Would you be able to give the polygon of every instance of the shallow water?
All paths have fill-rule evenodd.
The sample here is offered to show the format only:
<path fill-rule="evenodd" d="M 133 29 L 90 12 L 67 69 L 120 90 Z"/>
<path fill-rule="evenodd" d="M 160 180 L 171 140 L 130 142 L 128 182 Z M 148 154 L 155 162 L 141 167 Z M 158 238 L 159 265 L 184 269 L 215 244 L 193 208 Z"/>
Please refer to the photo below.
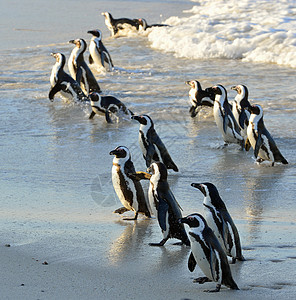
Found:
<path fill-rule="evenodd" d="M 155 220 L 137 222 L 137 226 L 127 222 L 111 212 L 121 206 L 113 190 L 111 178 L 112 157 L 108 153 L 119 145 L 126 145 L 130 150 L 137 171 L 146 169 L 138 143 L 138 124 L 128 120 L 122 120 L 118 123 L 107 124 L 102 116 L 88 120 L 90 108 L 66 102 L 58 95 L 52 104 L 48 98 L 50 73 L 54 60 L 49 53 L 59 51 L 68 57 L 73 47 L 67 43 L 70 39 L 82 37 L 89 41 L 86 31 L 98 27 L 103 31 L 103 40 L 110 53 L 118 71 L 104 74 L 92 69 L 104 93 L 114 95 L 123 101 L 134 113 L 150 115 L 155 123 L 155 127 L 179 168 L 179 173 L 169 172 L 169 183 L 178 201 L 184 209 L 183 214 L 202 211 L 202 194 L 189 185 L 193 182 L 213 182 L 217 187 L 240 231 L 247 258 L 268 261 L 279 259 L 289 266 L 288 280 L 293 279 L 291 263 L 295 250 L 295 219 L 296 205 L 294 200 L 296 188 L 295 175 L 295 98 L 295 69 L 270 63 L 255 63 L 234 59 L 217 58 L 193 59 L 178 57 L 174 51 L 166 52 L 151 47 L 152 36 L 134 36 L 115 39 L 110 37 L 100 12 L 107 11 L 114 12 L 114 16 L 144 17 L 154 23 L 163 21 L 172 16 L 184 17 L 183 9 L 189 9 L 194 5 L 187 1 L 128 1 L 123 7 L 120 1 L 86 1 L 83 8 L 89 12 L 81 15 L 81 3 L 77 1 L 63 1 L 58 15 L 53 2 L 43 2 L 50 10 L 44 16 L 40 14 L 40 6 L 18 6 L 19 13 L 23 10 L 35 16 L 29 24 L 25 17 L 15 18 L 13 26 L 5 20 L 7 44 L 1 43 L 0 73 L 2 114 L 0 125 L 2 136 L 1 143 L 2 175 L 0 183 L 2 194 L 0 214 L 2 242 L 18 246 L 26 245 L 25 251 L 29 252 L 37 246 L 54 260 L 79 260 L 83 257 L 89 265 L 99 250 L 107 264 L 120 264 L 126 256 L 128 246 L 135 247 L 134 251 L 141 257 L 148 242 L 162 238 Z M 235 146 L 219 149 L 223 142 L 216 126 L 210 109 L 202 109 L 195 119 L 190 118 L 187 80 L 198 79 L 204 88 L 221 82 L 228 89 L 230 101 L 235 97 L 235 92 L 230 90 L 231 85 L 242 83 L 248 86 L 251 102 L 260 104 L 264 107 L 266 125 L 289 164 L 272 167 L 268 164 L 259 166 L 254 163 L 253 152 L 244 153 Z M 244 282 L 245 274 L 254 266 L 243 266 L 239 281 Z M 106 246 L 97 248 L 97 241 L 106 240 Z M 151 248 L 148 253 L 163 260 Z M 66 13 L 71 2 L 71 16 Z M 62 250 L 65 242 L 68 246 L 68 250 Z M 184 273 L 188 275 L 185 261 Z M 55 242 L 48 246 L 48 239 Z M 182 262 L 187 258 L 183 254 Z M 11 11 L 11 3 L 7 9 Z"/>

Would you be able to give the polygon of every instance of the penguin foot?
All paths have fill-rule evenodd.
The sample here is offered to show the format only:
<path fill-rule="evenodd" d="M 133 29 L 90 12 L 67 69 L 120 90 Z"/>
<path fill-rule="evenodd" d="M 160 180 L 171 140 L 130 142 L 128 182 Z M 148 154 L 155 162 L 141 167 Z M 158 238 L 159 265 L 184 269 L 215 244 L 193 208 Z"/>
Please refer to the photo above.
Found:
<path fill-rule="evenodd" d="M 213 281 L 211 280 L 207 277 L 199 277 L 193 280 L 194 283 L 204 284 L 205 282 L 209 282 Z"/>
<path fill-rule="evenodd" d="M 123 207 L 120 208 L 115 210 L 114 213 L 122 214 L 127 211 L 129 211 L 127 208 Z"/>
<path fill-rule="evenodd" d="M 134 217 L 132 218 L 126 218 L 128 217 L 124 218 L 122 219 L 124 220 L 129 220 L 127 221 L 137 220 L 138 214 L 138 212 L 136 212 Z"/>
<path fill-rule="evenodd" d="M 149 243 L 150 246 L 155 246 L 160 247 L 164 245 L 166 243 L 167 239 L 164 239 L 162 240 L 158 243 Z"/>
<path fill-rule="evenodd" d="M 233 257 L 232 258 L 231 264 L 235 264 L 236 263 L 236 259 L 237 258 Z"/>
<path fill-rule="evenodd" d="M 217 284 L 215 289 L 213 290 L 204 290 L 204 292 L 212 293 L 215 292 L 219 292 L 221 287 L 221 284 Z"/>
<path fill-rule="evenodd" d="M 264 160 L 261 158 L 257 158 L 255 162 L 258 164 L 262 163 Z"/>

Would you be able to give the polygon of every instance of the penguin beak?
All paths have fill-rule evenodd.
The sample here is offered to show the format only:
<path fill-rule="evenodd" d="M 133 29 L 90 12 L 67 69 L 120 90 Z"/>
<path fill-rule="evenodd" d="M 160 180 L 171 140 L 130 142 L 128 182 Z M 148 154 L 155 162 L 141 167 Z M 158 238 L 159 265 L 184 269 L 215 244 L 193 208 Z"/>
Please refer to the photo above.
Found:
<path fill-rule="evenodd" d="M 67 43 L 70 43 L 75 44 L 76 43 L 75 40 L 71 40 Z"/>
<path fill-rule="evenodd" d="M 236 90 L 237 92 L 237 86 L 232 86 L 231 88 L 232 90 Z"/>
<path fill-rule="evenodd" d="M 132 116 L 131 119 L 134 120 L 138 121 L 141 125 L 142 124 L 141 119 L 143 119 L 139 116 Z"/>
<path fill-rule="evenodd" d="M 192 81 L 185 81 L 185 84 L 189 85 L 190 86 L 191 86 L 190 82 Z"/>
<path fill-rule="evenodd" d="M 204 186 L 202 184 L 196 183 L 192 183 L 191 186 L 198 189 L 202 192 L 204 196 L 206 196 L 206 192 Z"/>
<path fill-rule="evenodd" d="M 118 153 L 119 152 L 115 149 L 111 151 L 110 151 L 109 155 L 117 155 Z"/>
<path fill-rule="evenodd" d="M 188 220 L 186 216 L 185 218 L 180 218 L 178 219 L 178 223 L 181 223 L 179 224 L 184 223 L 188 224 Z"/>

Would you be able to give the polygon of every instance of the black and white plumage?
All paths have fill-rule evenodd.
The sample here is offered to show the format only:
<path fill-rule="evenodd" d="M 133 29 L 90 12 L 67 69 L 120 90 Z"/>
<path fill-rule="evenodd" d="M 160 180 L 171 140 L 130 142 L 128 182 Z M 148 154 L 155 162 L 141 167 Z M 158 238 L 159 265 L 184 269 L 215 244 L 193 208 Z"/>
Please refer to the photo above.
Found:
<path fill-rule="evenodd" d="M 248 88 L 244 85 L 235 85 L 237 86 L 232 86 L 231 89 L 237 91 L 237 94 L 233 102 L 232 109 L 233 114 L 237 123 L 239 126 L 241 130 L 240 132 L 242 136 L 243 136 L 245 140 L 247 137 L 247 130 L 250 114 L 247 110 L 247 108 L 251 105 L 248 99 Z"/>
<path fill-rule="evenodd" d="M 53 101 L 55 94 L 59 92 L 65 97 L 69 98 L 69 97 L 77 101 L 82 102 L 88 101 L 88 97 L 84 94 L 80 86 L 76 80 L 75 80 L 68 74 L 64 70 L 64 68 L 66 61 L 64 54 L 60 53 L 52 53 L 50 54 L 57 60 L 53 67 L 50 78 L 51 88 L 49 94 L 49 100 Z"/>
<path fill-rule="evenodd" d="M 226 255 L 212 229 L 208 226 L 206 220 L 199 214 L 195 213 L 179 220 L 182 223 L 189 225 L 189 236 L 191 244 L 191 251 L 188 262 L 188 267 L 191 272 L 193 272 L 197 264 L 206 276 L 197 278 L 195 281 L 201 284 L 212 281 L 217 283 L 215 290 L 205 290 L 208 292 L 219 292 L 222 284 L 230 288 L 230 289 L 239 290 L 239 289 L 232 276 L 230 267 Z"/>
<path fill-rule="evenodd" d="M 86 51 L 87 45 L 84 39 L 77 39 L 68 41 L 76 46 L 72 51 L 70 57 L 68 61 L 68 68 L 72 77 L 79 83 L 84 90 L 87 95 L 93 92 L 102 92 L 97 81 L 92 72 L 86 63 L 84 59 L 84 52 Z"/>
<path fill-rule="evenodd" d="M 195 80 L 190 80 L 192 81 L 186 81 L 185 83 L 191 87 L 190 91 L 189 92 L 189 99 L 192 106 L 191 107 L 189 111 L 191 115 L 191 117 L 195 117 L 203 106 L 214 107 L 215 95 L 216 94 L 203 90 L 199 81 Z"/>
<path fill-rule="evenodd" d="M 120 18 L 116 19 L 108 12 L 103 12 L 102 14 L 105 18 L 105 23 L 107 27 L 111 33 L 111 36 L 116 36 L 123 35 L 127 34 L 125 32 L 130 30 L 137 31 L 139 30 L 139 23 L 138 19 Z"/>
<path fill-rule="evenodd" d="M 147 115 L 143 115 L 139 116 L 133 116 L 132 118 L 140 123 L 139 134 L 139 142 L 141 150 L 142 150 L 143 156 L 146 162 L 146 165 L 148 168 L 153 161 L 160 161 L 160 157 L 162 160 L 167 169 L 172 169 L 176 172 L 178 172 L 178 168 L 173 161 L 164 144 L 156 132 L 154 128 L 154 124 L 151 118 Z M 158 155 L 157 150 L 159 151 L 160 156 Z"/>
<path fill-rule="evenodd" d="M 89 117 L 89 119 L 93 119 L 93 117 L 97 114 L 104 114 L 105 118 L 108 123 L 112 123 L 111 117 L 111 113 L 115 114 L 116 113 L 122 112 L 126 115 L 130 117 L 133 115 L 133 112 L 126 107 L 125 104 L 120 101 L 120 100 L 113 96 L 103 96 L 96 92 L 94 92 L 89 95 L 92 111 Z"/>
<path fill-rule="evenodd" d="M 128 211 L 134 211 L 135 215 L 133 219 L 125 218 L 127 220 L 136 220 L 140 212 L 149 218 L 151 216 L 147 204 L 142 187 L 141 183 L 137 180 L 130 177 L 128 174 L 135 173 L 134 165 L 131 159 L 131 155 L 129 149 L 123 146 L 120 146 L 110 152 L 110 155 L 115 155 L 113 160 L 112 175 L 112 180 L 113 186 L 118 197 L 124 207 L 117 210 L 114 212 L 121 213 Z"/>
<path fill-rule="evenodd" d="M 177 221 L 182 217 L 181 209 L 174 196 L 170 189 L 169 185 L 167 181 L 167 170 L 164 164 L 160 162 L 154 162 L 147 170 L 153 174 L 143 172 L 139 172 L 132 174 L 133 178 L 140 180 L 143 179 L 150 179 L 150 183 L 148 193 L 149 205 L 151 213 L 157 218 L 160 227 L 163 235 L 163 239 L 158 243 L 150 243 L 151 246 L 162 246 L 166 243 L 169 238 L 175 238 L 181 240 L 181 244 L 190 245 L 189 240 L 183 225 Z"/>
<path fill-rule="evenodd" d="M 96 29 L 86 32 L 93 35 L 89 45 L 89 53 L 90 51 L 89 58 L 89 64 L 93 64 L 99 68 L 103 68 L 107 69 L 105 65 L 106 62 L 107 66 L 110 71 L 114 68 L 114 65 L 112 61 L 111 56 L 108 51 L 104 45 L 102 41 L 102 32 L 97 29 Z"/>
<path fill-rule="evenodd" d="M 164 24 L 154 24 L 148 25 L 146 20 L 142 18 L 140 18 L 139 20 L 138 18 L 139 26 L 139 31 L 145 31 L 147 29 L 155 27 L 170 27 L 170 25 Z"/>
<path fill-rule="evenodd" d="M 227 92 L 225 88 L 221 85 L 217 85 L 207 89 L 206 90 L 215 94 L 215 99 L 213 112 L 215 121 L 219 129 L 222 134 L 225 144 L 226 145 L 230 143 L 235 143 L 239 144 L 243 147 L 244 143 L 244 139 L 240 133 L 240 129 L 234 117 L 230 106 L 227 97 Z"/>
<path fill-rule="evenodd" d="M 269 132 L 266 128 L 264 124 L 263 117 L 263 108 L 259 105 L 251 105 L 248 109 L 251 114 L 250 116 L 249 123 L 247 130 L 248 141 L 254 150 L 254 155 L 256 159 L 257 163 L 262 163 L 261 162 L 266 160 L 271 161 L 273 167 L 275 162 L 279 162 L 283 164 L 288 164 L 287 160 L 283 156 L 279 150 L 274 140 Z"/>
<path fill-rule="evenodd" d="M 216 186 L 211 183 L 205 182 L 207 183 L 193 183 L 190 185 L 198 189 L 203 193 L 204 197 L 203 203 L 205 215 L 205 218 L 209 227 L 211 228 L 218 239 L 222 247 L 225 251 L 228 256 L 232 257 L 232 263 L 235 263 L 237 259 L 241 261 L 245 260 L 242 254 L 240 239 L 238 231 L 227 209 L 225 204 L 221 198 L 217 189 Z"/>

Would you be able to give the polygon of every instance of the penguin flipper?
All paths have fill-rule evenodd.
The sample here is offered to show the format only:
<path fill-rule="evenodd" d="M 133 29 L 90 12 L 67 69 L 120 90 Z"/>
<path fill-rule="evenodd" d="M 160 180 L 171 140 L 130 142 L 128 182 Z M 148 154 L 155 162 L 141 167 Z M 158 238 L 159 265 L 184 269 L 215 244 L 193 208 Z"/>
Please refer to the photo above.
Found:
<path fill-rule="evenodd" d="M 49 98 L 52 102 L 53 101 L 55 94 L 62 90 L 62 85 L 60 83 L 56 83 L 50 90 L 49 94 Z"/>
<path fill-rule="evenodd" d="M 223 118 L 223 130 L 225 134 L 226 134 L 229 121 L 228 116 L 225 114 Z"/>
<path fill-rule="evenodd" d="M 89 117 L 89 119 L 93 119 L 93 117 L 97 114 L 93 111 L 92 111 Z"/>
<path fill-rule="evenodd" d="M 75 80 L 79 83 L 77 84 L 81 85 L 82 77 L 82 72 L 81 68 L 78 68 L 76 73 L 76 77 Z"/>
<path fill-rule="evenodd" d="M 92 64 L 94 63 L 94 61 L 90 53 L 89 58 L 89 63 Z"/>
<path fill-rule="evenodd" d="M 153 144 L 149 143 L 147 151 L 145 158 L 146 162 L 146 166 L 149 167 L 150 167 L 152 160 L 158 161 L 159 159 L 154 146 Z"/>
<path fill-rule="evenodd" d="M 145 180 L 150 180 L 150 179 L 152 175 L 148 173 L 139 171 L 140 172 L 132 173 L 128 173 L 127 176 L 133 180 L 138 180 L 136 181 Z"/>
<path fill-rule="evenodd" d="M 263 141 L 261 135 L 262 134 L 258 134 L 258 138 L 257 138 L 254 150 L 254 154 L 255 158 L 257 158 L 259 151 L 263 143 Z"/>
<path fill-rule="evenodd" d="M 166 223 L 169 206 L 166 202 L 166 201 L 160 199 L 159 203 L 158 212 L 158 221 L 160 226 L 163 231 L 166 231 L 167 224 Z"/>
<path fill-rule="evenodd" d="M 196 261 L 192 252 L 191 251 L 188 261 L 188 268 L 190 272 L 193 272 L 195 268 L 197 263 L 196 262 Z"/>
<path fill-rule="evenodd" d="M 239 116 L 239 124 L 241 128 L 244 128 L 245 125 L 247 120 L 247 116 L 246 116 L 245 112 L 242 112 Z"/>

